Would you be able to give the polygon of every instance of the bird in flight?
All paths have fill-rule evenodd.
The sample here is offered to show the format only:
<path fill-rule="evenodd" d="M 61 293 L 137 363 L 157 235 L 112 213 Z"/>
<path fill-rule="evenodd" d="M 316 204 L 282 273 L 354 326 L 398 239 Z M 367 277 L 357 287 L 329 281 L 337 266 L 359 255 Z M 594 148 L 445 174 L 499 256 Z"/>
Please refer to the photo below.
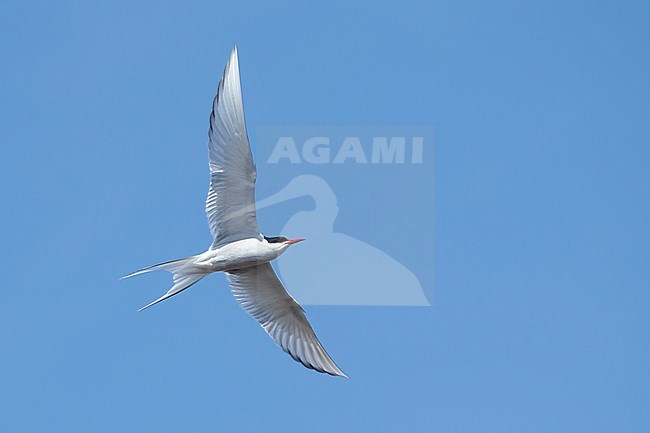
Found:
<path fill-rule="evenodd" d="M 213 103 L 208 136 L 210 183 L 206 204 L 206 214 L 213 240 L 208 250 L 198 255 L 150 266 L 123 277 L 128 278 L 156 270 L 166 270 L 173 274 L 173 285 L 166 294 L 140 309 L 141 311 L 173 296 L 190 287 L 209 274 L 216 272 L 225 272 L 232 293 L 243 309 L 258 322 L 275 342 L 294 359 L 310 369 L 336 376 L 347 377 L 329 356 L 316 336 L 302 308 L 285 289 L 270 265 L 270 261 L 280 256 L 292 245 L 305 240 L 300 238 L 290 239 L 279 236 L 268 237 L 261 234 L 258 226 L 254 197 L 256 173 L 246 129 L 241 89 L 237 47 L 233 46 Z"/>

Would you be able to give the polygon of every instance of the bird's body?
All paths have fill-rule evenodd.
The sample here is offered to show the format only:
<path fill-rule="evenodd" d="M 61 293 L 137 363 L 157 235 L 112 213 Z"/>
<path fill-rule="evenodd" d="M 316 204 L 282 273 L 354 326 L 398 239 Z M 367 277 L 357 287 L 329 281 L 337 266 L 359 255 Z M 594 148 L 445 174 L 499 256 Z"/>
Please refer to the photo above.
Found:
<path fill-rule="evenodd" d="M 126 276 L 127 278 L 156 270 L 165 270 L 172 273 L 174 284 L 166 294 L 141 309 L 145 309 L 173 296 L 190 287 L 209 274 L 216 272 L 225 272 L 232 292 L 243 309 L 257 321 L 283 350 L 308 368 L 333 375 L 347 377 L 330 358 L 315 335 L 301 307 L 286 291 L 269 263 L 283 253 L 292 245 L 305 239 L 289 239 L 282 237 L 267 237 L 261 234 L 257 222 L 254 195 L 256 173 L 245 125 L 239 73 L 237 50 L 234 46 L 228 61 L 214 101 L 210 118 L 209 141 L 208 146 L 211 177 L 206 206 L 206 213 L 213 239 L 212 245 L 205 253 L 144 268 Z"/>
<path fill-rule="evenodd" d="M 192 265 L 200 272 L 221 272 L 237 270 L 266 263 L 280 256 L 289 246 L 285 244 L 274 244 L 270 243 L 265 239 L 250 238 L 230 243 L 214 249 L 210 249 L 203 253 L 197 256 Z"/>

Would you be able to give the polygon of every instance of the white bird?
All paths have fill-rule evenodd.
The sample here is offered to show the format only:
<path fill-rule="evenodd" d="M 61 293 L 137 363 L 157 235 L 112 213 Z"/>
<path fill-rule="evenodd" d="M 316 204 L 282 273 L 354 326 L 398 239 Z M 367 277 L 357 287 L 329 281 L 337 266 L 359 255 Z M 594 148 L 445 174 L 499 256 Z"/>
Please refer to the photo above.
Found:
<path fill-rule="evenodd" d="M 213 241 L 209 249 L 201 254 L 148 267 L 123 277 L 127 278 L 156 270 L 164 270 L 172 272 L 174 285 L 166 294 L 139 310 L 145 309 L 173 296 L 188 288 L 209 274 L 221 271 L 226 273 L 229 285 L 235 298 L 244 310 L 258 322 L 275 342 L 294 359 L 308 368 L 331 375 L 347 377 L 334 362 L 320 343 L 307 319 L 303 309 L 285 289 L 272 268 L 269 262 L 282 254 L 292 245 L 305 240 L 300 238 L 268 237 L 261 234 L 257 222 L 254 194 L 256 174 L 245 124 L 239 71 L 237 47 L 234 45 L 219 85 L 213 104 L 208 135 L 209 159 L 211 178 L 206 204 L 206 213 Z"/>

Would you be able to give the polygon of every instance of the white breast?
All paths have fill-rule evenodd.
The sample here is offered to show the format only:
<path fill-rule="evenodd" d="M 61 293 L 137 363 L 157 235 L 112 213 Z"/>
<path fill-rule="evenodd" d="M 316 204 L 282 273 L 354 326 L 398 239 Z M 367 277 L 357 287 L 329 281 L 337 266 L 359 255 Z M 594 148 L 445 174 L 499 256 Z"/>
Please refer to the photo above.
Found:
<path fill-rule="evenodd" d="M 254 266 L 271 261 L 280 255 L 282 251 L 272 248 L 268 242 L 262 241 L 254 238 L 250 238 L 226 244 L 219 248 L 207 251 L 199 256 L 194 264 L 198 267 L 204 268 L 212 272 L 234 270 Z"/>

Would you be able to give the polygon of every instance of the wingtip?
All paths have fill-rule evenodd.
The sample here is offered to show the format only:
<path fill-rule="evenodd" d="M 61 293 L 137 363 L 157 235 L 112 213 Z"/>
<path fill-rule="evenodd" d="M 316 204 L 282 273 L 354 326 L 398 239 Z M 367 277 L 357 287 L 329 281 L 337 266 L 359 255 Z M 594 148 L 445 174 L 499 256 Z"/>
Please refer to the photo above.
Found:
<path fill-rule="evenodd" d="M 228 75 L 233 71 L 233 68 L 238 71 L 238 53 L 237 46 L 238 45 L 234 44 L 225 66 L 224 71 L 219 83 L 217 94 L 214 101 L 218 101 L 219 97 L 219 93 L 221 92 L 224 85 L 224 81 L 226 80 Z"/>
<path fill-rule="evenodd" d="M 334 377 L 341 377 L 349 380 L 349 376 L 339 369 L 335 370 L 321 370 L 313 369 L 316 371 L 327 374 L 328 375 Z"/>
<path fill-rule="evenodd" d="M 336 369 L 331 372 L 329 371 L 326 372 L 329 374 L 335 376 L 342 377 L 348 379 L 349 379 L 349 376 L 336 366 Z"/>

